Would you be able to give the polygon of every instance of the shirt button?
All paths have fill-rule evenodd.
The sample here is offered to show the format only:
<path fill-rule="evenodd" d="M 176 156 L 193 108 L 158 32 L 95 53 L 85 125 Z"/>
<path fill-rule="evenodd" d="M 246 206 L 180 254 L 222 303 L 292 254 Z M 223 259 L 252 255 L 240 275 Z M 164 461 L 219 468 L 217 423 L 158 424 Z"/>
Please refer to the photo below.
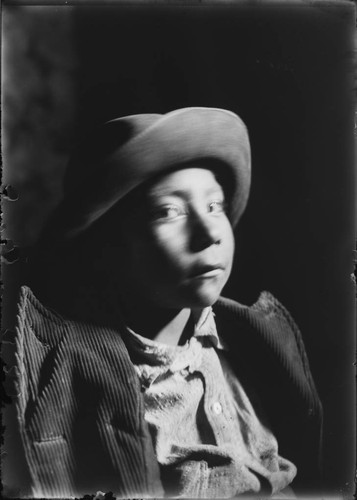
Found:
<path fill-rule="evenodd" d="M 222 407 L 220 403 L 218 402 L 214 402 L 212 406 L 212 409 L 215 414 L 218 415 L 222 413 Z"/>

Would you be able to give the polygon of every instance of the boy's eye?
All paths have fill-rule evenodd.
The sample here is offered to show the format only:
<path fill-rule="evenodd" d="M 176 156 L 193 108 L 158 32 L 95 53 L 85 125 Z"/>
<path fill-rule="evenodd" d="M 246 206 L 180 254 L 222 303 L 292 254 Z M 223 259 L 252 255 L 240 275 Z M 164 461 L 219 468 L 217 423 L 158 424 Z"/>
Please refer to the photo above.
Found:
<path fill-rule="evenodd" d="M 220 213 L 225 212 L 226 208 L 226 205 L 224 200 L 216 200 L 212 202 L 211 202 L 208 207 L 210 213 Z"/>
<path fill-rule="evenodd" d="M 178 217 L 185 215 L 186 212 L 185 212 L 184 208 L 177 205 L 166 205 L 157 208 L 152 211 L 152 218 L 155 220 L 173 220 Z"/>

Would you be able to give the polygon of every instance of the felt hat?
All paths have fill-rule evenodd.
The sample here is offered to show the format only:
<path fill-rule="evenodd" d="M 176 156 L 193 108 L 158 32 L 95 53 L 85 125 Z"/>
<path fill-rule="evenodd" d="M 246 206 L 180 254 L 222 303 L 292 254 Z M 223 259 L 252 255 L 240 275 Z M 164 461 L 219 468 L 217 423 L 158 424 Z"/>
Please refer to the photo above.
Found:
<path fill-rule="evenodd" d="M 233 226 L 237 223 L 245 208 L 249 193 L 251 173 L 250 168 L 250 148 L 247 130 L 242 120 L 234 113 L 223 109 L 196 107 L 175 110 L 166 114 L 140 114 L 122 117 L 104 123 L 91 138 L 77 148 L 70 161 L 65 178 L 63 199 L 50 220 L 45 233 L 52 240 L 67 241 L 82 233 L 105 214 L 130 192 L 151 178 L 197 160 L 204 166 L 204 160 L 217 160 L 223 169 L 228 170 L 230 186 L 229 216 Z"/>

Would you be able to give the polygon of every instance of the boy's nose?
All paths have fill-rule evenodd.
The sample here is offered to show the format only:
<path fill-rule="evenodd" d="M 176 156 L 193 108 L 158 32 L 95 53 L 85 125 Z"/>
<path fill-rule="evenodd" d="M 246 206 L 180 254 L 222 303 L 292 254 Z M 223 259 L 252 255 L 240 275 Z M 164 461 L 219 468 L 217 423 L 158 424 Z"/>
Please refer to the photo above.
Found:
<path fill-rule="evenodd" d="M 214 244 L 221 244 L 221 237 L 220 226 L 219 221 L 208 214 L 195 214 L 191 223 L 191 251 L 200 251 Z"/>

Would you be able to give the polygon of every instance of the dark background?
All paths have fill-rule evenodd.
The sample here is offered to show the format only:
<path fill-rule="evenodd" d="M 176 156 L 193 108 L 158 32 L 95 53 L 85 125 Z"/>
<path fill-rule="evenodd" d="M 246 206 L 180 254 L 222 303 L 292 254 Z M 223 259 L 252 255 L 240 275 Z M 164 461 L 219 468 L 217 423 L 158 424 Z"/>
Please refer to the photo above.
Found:
<path fill-rule="evenodd" d="M 237 249 L 234 271 L 224 294 L 248 304 L 254 303 L 261 291 L 267 289 L 277 296 L 291 312 L 302 331 L 312 369 L 325 411 L 325 439 L 324 462 L 326 492 L 348 494 L 353 491 L 355 441 L 354 434 L 354 291 L 351 279 L 354 241 L 354 183 L 353 152 L 354 106 L 354 19 L 353 2 L 317 2 L 313 4 L 283 1 L 246 4 L 159 5 L 52 7 L 5 7 L 4 12 L 3 140 L 4 182 L 14 188 L 19 197 L 17 201 L 3 201 L 7 236 L 19 248 L 9 253 L 9 260 L 20 260 L 3 266 L 5 285 L 4 326 L 11 329 L 18 286 L 26 281 L 25 248 L 33 243 L 44 221 L 61 196 L 61 181 L 69 153 L 78 135 L 98 122 L 123 115 L 146 112 L 165 112 L 185 106 L 203 106 L 227 108 L 239 114 L 247 125 L 251 139 L 253 180 L 250 202 L 236 233 Z"/>

